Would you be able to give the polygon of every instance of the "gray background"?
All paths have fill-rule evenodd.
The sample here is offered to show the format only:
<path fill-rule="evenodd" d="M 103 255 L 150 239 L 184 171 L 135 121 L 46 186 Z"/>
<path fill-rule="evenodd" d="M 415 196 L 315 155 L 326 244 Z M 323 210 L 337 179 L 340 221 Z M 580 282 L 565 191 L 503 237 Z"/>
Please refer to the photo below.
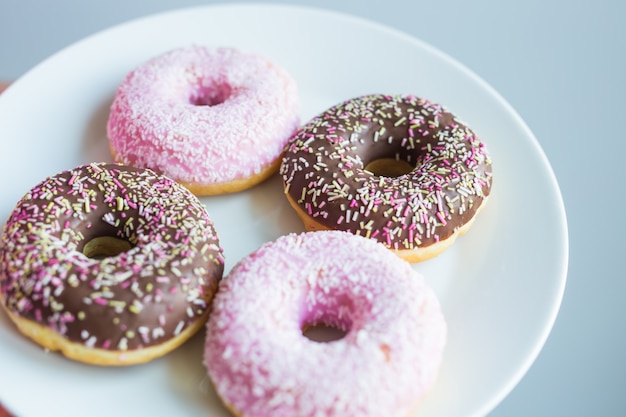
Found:
<path fill-rule="evenodd" d="M 312 5 L 364 17 L 399 29 L 432 44 L 468 66 L 501 93 L 525 120 L 538 139 L 551 162 L 562 190 L 568 217 L 570 241 L 570 262 L 567 286 L 561 310 L 552 333 L 537 360 L 521 382 L 489 416 L 626 416 L 626 359 L 626 337 L 623 319 L 626 315 L 626 279 L 621 268 L 622 237 L 626 232 L 623 219 L 625 182 L 623 163 L 626 153 L 624 124 L 626 117 L 626 2 L 605 0 L 587 1 L 495 1 L 479 0 L 407 1 L 389 0 L 376 2 L 291 0 L 283 3 Z M 109 0 L 98 2 L 78 0 L 0 0 L 0 80 L 13 80 L 54 52 L 86 36 L 115 24 L 151 13 L 187 6 L 216 3 L 212 1 L 186 0 Z"/>

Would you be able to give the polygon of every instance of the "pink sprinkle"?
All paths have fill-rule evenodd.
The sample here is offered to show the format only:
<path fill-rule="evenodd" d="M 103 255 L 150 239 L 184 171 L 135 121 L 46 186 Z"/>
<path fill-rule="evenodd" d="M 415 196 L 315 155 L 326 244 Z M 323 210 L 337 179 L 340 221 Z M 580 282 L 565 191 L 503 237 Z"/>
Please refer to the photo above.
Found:
<path fill-rule="evenodd" d="M 108 304 L 107 300 L 101 297 L 96 297 L 92 299 L 97 304 L 104 306 Z"/>
<path fill-rule="evenodd" d="M 389 232 L 389 229 L 385 228 L 384 227 L 384 232 L 386 235 L 386 239 L 388 247 L 389 246 L 391 246 L 391 236 Z"/>
<path fill-rule="evenodd" d="M 125 191 L 125 187 L 121 184 L 117 178 L 113 177 L 112 180 L 119 188 L 123 193 Z"/>

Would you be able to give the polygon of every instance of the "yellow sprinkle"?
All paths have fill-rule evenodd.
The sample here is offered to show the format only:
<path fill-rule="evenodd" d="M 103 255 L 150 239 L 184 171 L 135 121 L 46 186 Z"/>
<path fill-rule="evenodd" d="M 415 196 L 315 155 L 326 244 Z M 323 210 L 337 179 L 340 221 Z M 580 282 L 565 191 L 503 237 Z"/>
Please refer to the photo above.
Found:
<path fill-rule="evenodd" d="M 394 127 L 396 127 L 402 124 L 406 121 L 406 117 L 404 116 L 403 116 L 394 123 Z"/>
<path fill-rule="evenodd" d="M 67 280 L 68 284 L 72 287 L 75 288 L 79 285 L 79 281 L 77 276 L 74 274 L 72 274 Z"/>
<path fill-rule="evenodd" d="M 115 308 L 124 308 L 126 304 L 126 302 L 117 300 L 109 300 L 108 305 Z"/>
<path fill-rule="evenodd" d="M 138 314 L 140 313 L 142 309 L 142 305 L 136 300 L 134 301 L 132 305 L 129 306 L 129 311 L 130 311 L 134 314 Z"/>

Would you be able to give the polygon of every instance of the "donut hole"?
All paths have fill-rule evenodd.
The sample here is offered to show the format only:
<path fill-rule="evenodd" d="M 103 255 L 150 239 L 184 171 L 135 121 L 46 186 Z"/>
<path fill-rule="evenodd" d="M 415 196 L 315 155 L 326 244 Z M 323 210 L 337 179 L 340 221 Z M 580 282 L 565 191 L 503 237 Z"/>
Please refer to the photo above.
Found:
<path fill-rule="evenodd" d="M 315 342 L 330 342 L 339 340 L 345 337 L 352 327 L 352 322 L 350 318 L 352 307 L 350 302 L 346 299 L 342 297 L 337 297 L 337 306 L 331 307 L 327 305 L 314 307 L 311 311 L 317 311 L 317 313 L 312 313 L 303 320 L 301 328 L 303 336 Z"/>
<path fill-rule="evenodd" d="M 389 177 L 393 178 L 405 175 L 413 171 L 420 156 L 420 151 L 412 146 L 408 146 L 412 143 L 401 139 L 385 138 L 381 138 L 378 142 L 363 147 L 356 152 L 360 154 L 363 164 L 363 169 L 379 177 Z"/>
<path fill-rule="evenodd" d="M 195 106 L 216 106 L 225 102 L 230 97 L 232 89 L 230 85 L 226 83 L 216 83 L 209 86 L 201 86 L 193 91 L 192 92 L 189 98 L 190 103 Z"/>
<path fill-rule="evenodd" d="M 88 241 L 84 246 L 81 252 L 86 256 L 93 259 L 102 259 L 115 256 L 128 251 L 133 247 L 131 243 L 126 240 L 110 236 L 98 236 Z"/>
<path fill-rule="evenodd" d="M 320 323 L 304 326 L 302 329 L 303 336 L 312 341 L 322 343 L 331 342 L 343 339 L 349 331 L 333 324 Z"/>
<path fill-rule="evenodd" d="M 398 177 L 410 173 L 414 168 L 414 166 L 405 160 L 392 158 L 380 158 L 372 161 L 365 165 L 364 169 L 377 176 L 388 177 Z"/>

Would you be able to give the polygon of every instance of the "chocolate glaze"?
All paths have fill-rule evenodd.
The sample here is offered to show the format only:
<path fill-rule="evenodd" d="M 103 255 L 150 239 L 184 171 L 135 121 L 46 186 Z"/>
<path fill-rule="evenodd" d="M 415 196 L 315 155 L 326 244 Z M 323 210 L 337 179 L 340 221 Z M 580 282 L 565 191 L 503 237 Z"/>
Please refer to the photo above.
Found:
<path fill-rule="evenodd" d="M 491 160 L 484 145 L 473 131 L 440 105 L 414 96 L 367 95 L 343 102 L 318 115 L 299 130 L 289 143 L 280 170 L 286 192 L 297 205 L 316 222 L 330 229 L 346 230 L 375 239 L 393 249 L 408 250 L 429 246 L 447 238 L 472 219 L 491 191 L 492 177 Z M 405 161 L 415 167 L 411 172 L 397 177 L 378 176 L 364 169 L 370 162 L 382 158 L 392 158 Z"/>
<path fill-rule="evenodd" d="M 48 178 L 31 190 L 18 204 L 5 225 L 0 241 L 0 286 L 7 308 L 18 315 L 50 327 L 71 341 L 102 349 L 124 351 L 160 344 L 175 336 L 200 317 L 205 315 L 223 272 L 224 265 L 221 248 L 210 218 L 201 202 L 182 186 L 149 170 L 132 168 L 114 164 L 88 164 Z M 94 237 L 109 236 L 128 241 L 132 249 L 114 256 L 92 259 L 81 253 L 85 245 Z"/>

